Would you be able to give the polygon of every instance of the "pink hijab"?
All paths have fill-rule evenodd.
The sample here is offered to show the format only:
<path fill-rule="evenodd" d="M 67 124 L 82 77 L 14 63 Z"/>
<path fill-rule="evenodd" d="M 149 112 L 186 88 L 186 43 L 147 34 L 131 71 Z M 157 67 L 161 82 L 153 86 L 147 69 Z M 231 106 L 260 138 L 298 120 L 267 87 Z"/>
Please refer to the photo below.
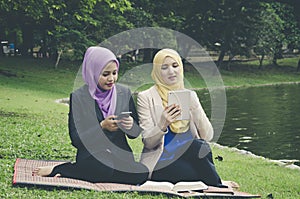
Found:
<path fill-rule="evenodd" d="M 112 61 L 116 62 L 118 69 L 119 67 L 119 63 L 115 55 L 108 49 L 98 46 L 92 46 L 94 47 L 89 47 L 86 51 L 82 65 L 82 73 L 83 79 L 88 86 L 89 93 L 93 99 L 95 99 L 104 117 L 105 118 L 110 115 L 114 114 L 116 107 L 116 89 L 114 84 L 111 90 L 104 90 L 98 87 L 98 82 L 100 75 L 107 64 Z"/>

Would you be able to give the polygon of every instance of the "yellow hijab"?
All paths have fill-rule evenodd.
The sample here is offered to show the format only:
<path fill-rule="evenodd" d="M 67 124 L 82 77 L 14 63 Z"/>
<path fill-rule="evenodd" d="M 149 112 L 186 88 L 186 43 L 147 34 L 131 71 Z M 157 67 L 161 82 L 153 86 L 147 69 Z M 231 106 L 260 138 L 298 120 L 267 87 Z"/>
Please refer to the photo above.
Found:
<path fill-rule="evenodd" d="M 155 85 L 164 105 L 162 106 L 166 107 L 168 103 L 168 91 L 185 89 L 184 88 L 184 83 L 183 64 L 180 56 L 175 50 L 169 49 L 163 49 L 159 51 L 158 51 L 153 60 L 153 68 L 151 74 L 152 79 L 155 81 Z M 167 85 L 163 80 L 161 74 L 161 67 L 166 57 L 170 57 L 174 59 L 178 64 L 180 68 L 180 77 L 178 82 L 172 85 Z M 170 129 L 175 133 L 182 133 L 187 131 L 189 127 L 189 120 L 179 120 L 170 124 Z"/>

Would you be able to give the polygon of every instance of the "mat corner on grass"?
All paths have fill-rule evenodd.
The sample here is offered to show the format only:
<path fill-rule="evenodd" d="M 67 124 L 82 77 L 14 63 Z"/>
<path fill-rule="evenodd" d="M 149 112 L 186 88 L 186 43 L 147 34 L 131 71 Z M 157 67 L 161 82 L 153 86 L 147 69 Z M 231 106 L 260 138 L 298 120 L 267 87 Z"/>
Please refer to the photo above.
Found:
<path fill-rule="evenodd" d="M 195 191 L 179 193 L 172 191 L 163 189 L 159 187 L 145 188 L 138 186 L 130 185 L 126 184 L 112 183 L 92 183 L 85 181 L 67 178 L 59 177 L 44 177 L 36 176 L 32 175 L 32 171 L 37 167 L 46 166 L 56 165 L 66 162 L 64 161 L 58 161 L 36 160 L 17 158 L 15 162 L 13 178 L 12 182 L 12 186 L 17 187 L 34 187 L 46 189 L 84 189 L 100 191 L 113 192 L 129 192 L 136 191 L 145 194 L 145 193 L 154 194 L 162 194 L 178 196 L 185 197 L 198 197 L 221 198 L 260 198 L 260 195 L 253 195 L 245 192 L 233 191 L 229 194 L 230 193 L 214 192 L 218 189 L 211 188 L 205 192 L 195 192 Z"/>

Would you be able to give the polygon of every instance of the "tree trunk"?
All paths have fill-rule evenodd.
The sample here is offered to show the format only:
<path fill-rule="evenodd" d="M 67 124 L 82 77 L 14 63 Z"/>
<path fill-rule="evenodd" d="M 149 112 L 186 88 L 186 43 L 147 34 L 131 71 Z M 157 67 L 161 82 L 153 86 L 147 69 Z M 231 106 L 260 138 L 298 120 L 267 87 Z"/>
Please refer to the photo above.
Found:
<path fill-rule="evenodd" d="M 154 55 L 160 50 L 158 49 L 146 48 L 144 49 L 143 50 L 143 63 L 151 63 Z"/>
<path fill-rule="evenodd" d="M 296 71 L 299 72 L 300 70 L 300 60 L 299 58 L 297 69 Z"/>
<path fill-rule="evenodd" d="M 23 44 L 20 48 L 20 51 L 23 56 L 32 56 L 33 45 L 33 28 L 29 25 L 24 24 L 21 28 L 22 28 L 22 34 Z M 28 53 L 29 49 L 31 53 Z"/>
<path fill-rule="evenodd" d="M 61 50 L 58 52 L 57 61 L 56 59 L 55 69 L 57 69 L 61 56 L 63 52 L 63 50 Z"/>
<path fill-rule="evenodd" d="M 222 65 L 225 55 L 225 50 L 221 50 L 220 54 L 219 55 L 217 63 L 217 67 L 220 69 Z"/>
<path fill-rule="evenodd" d="M 233 59 L 235 56 L 234 55 L 230 55 L 228 61 L 226 69 L 229 71 L 231 70 L 231 66 L 230 68 L 231 64 L 231 63 Z"/>
<path fill-rule="evenodd" d="M 151 53 L 151 49 L 147 48 L 148 49 L 143 49 L 143 61 L 144 63 L 148 63 L 151 62 L 152 58 Z"/>
<path fill-rule="evenodd" d="M 0 23 L 0 36 L 1 40 L 5 38 L 6 38 L 6 36 L 4 28 Z M 3 50 L 3 45 L 5 44 L 1 44 L 1 49 L 0 47 L 1 55 L 4 56 L 5 56 L 5 54 Z"/>
<path fill-rule="evenodd" d="M 263 62 L 265 55 L 263 54 L 259 60 L 259 70 L 262 69 Z"/>
<path fill-rule="evenodd" d="M 274 54 L 272 62 L 274 66 L 277 66 L 277 56 L 275 55 Z"/>

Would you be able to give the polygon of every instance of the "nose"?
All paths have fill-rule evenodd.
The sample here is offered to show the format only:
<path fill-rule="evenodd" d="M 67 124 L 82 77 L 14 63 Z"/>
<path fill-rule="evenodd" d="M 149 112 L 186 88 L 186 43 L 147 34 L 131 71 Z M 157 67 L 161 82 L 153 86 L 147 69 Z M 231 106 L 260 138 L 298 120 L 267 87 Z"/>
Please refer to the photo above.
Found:
<path fill-rule="evenodd" d="M 168 72 L 169 74 L 173 74 L 174 72 L 174 68 L 171 66 L 168 67 Z"/>
<path fill-rule="evenodd" d="M 114 79 L 112 74 L 108 76 L 108 81 L 113 81 Z"/>

